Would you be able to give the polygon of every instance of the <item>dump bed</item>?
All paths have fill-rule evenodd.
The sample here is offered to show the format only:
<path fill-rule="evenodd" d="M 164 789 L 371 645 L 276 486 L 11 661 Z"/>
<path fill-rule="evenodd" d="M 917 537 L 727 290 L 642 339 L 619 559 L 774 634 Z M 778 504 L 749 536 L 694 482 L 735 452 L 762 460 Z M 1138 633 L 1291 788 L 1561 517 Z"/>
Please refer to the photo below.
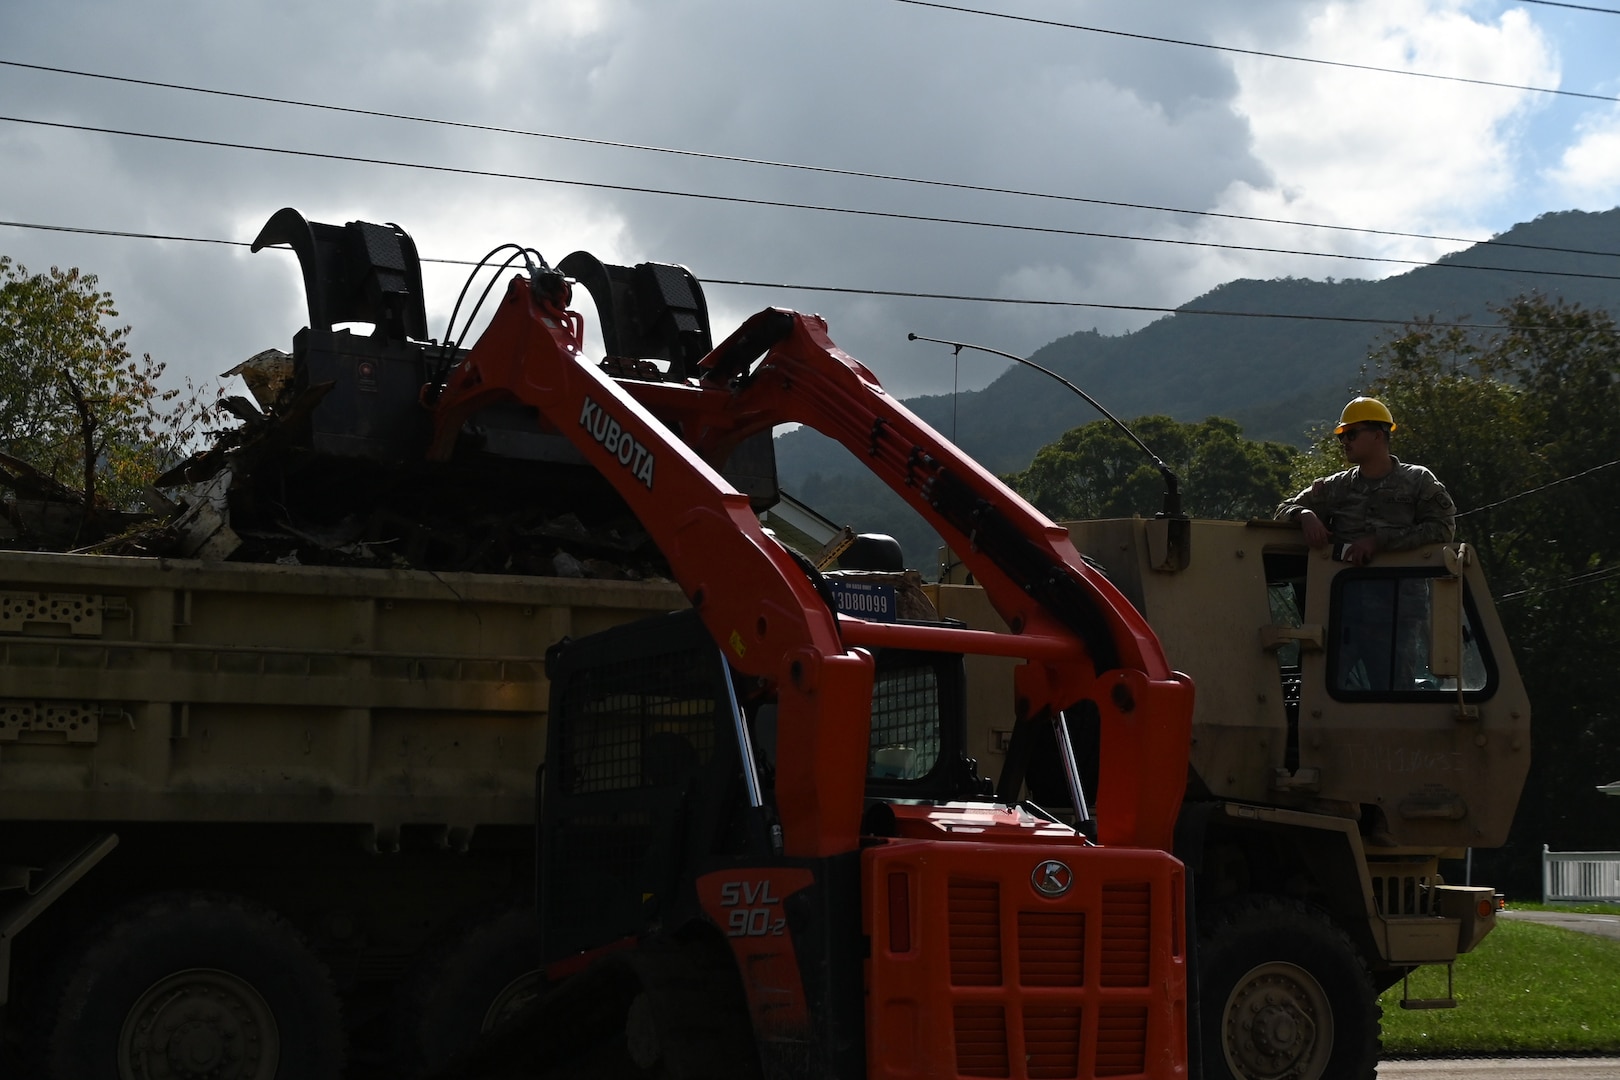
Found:
<path fill-rule="evenodd" d="M 341 823 L 374 826 L 382 836 L 411 823 L 469 830 L 480 824 L 532 824 L 535 766 L 544 756 L 547 691 L 542 657 L 550 643 L 686 604 L 678 588 L 669 582 L 635 582 L 3 552 L 0 556 L 0 816 L 9 821 Z"/>

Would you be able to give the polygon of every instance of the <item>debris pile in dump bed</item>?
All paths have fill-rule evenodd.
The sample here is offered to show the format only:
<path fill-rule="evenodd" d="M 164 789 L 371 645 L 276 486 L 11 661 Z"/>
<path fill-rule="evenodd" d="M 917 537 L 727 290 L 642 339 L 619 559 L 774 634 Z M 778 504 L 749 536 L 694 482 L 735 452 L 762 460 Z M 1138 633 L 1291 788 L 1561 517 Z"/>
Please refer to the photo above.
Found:
<path fill-rule="evenodd" d="M 226 374 L 243 375 L 258 404 L 243 397 L 227 398 L 223 407 L 242 422 L 157 479 L 146 495 L 147 513 L 120 513 L 97 507 L 87 513 L 80 493 L 40 473 L 22 460 L 1 455 L 0 547 L 219 560 L 640 580 L 668 578 L 667 566 L 633 515 L 601 477 L 582 465 L 496 456 L 465 448 L 449 461 L 388 463 L 316 452 L 308 447 L 307 417 L 331 387 L 320 384 L 295 394 L 287 354 L 268 350 Z"/>
<path fill-rule="evenodd" d="M 289 353 L 267 349 L 227 373 L 242 377 L 252 395 L 220 402 L 241 423 L 155 481 L 144 515 L 123 515 L 95 506 L 21 462 L 0 458 L 0 546 L 202 559 L 635 579 L 668 578 L 667 564 L 617 492 L 533 409 L 508 401 L 482 406 L 463 421 L 448 461 L 427 461 L 435 420 L 429 403 L 469 354 L 460 347 L 482 301 L 470 307 L 459 337 L 454 335 L 459 299 L 441 340 L 429 337 L 420 263 L 413 240 L 397 226 L 355 221 L 337 225 L 309 221 L 290 207 L 272 215 L 251 247 L 289 246 L 298 257 L 310 316 Z M 667 264 L 609 265 L 584 252 L 573 252 L 552 268 L 530 247 L 497 266 L 489 260 L 517 245 L 503 245 L 474 270 L 467 284 L 491 269 L 497 278 L 521 258 L 531 279 L 566 293 L 574 281 L 594 305 L 611 375 L 623 378 L 685 380 L 714 346 L 701 284 L 683 267 Z M 720 472 L 762 511 L 779 498 L 770 432 L 760 432 L 734 449 Z"/>

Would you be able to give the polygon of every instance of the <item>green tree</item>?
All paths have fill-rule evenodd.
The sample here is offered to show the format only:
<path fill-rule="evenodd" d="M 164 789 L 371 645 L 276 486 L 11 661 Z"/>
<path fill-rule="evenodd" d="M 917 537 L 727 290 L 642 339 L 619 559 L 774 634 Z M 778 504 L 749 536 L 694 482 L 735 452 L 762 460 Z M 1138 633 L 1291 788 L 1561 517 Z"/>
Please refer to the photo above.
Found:
<path fill-rule="evenodd" d="M 1179 477 L 1183 511 L 1194 517 L 1237 519 L 1269 515 L 1286 492 L 1295 451 L 1285 444 L 1244 439 L 1238 423 L 1214 416 L 1199 423 L 1182 423 L 1158 414 L 1134 420 L 1129 426 Z M 1041 511 L 1058 521 L 1154 514 L 1162 508 L 1163 477 L 1137 444 L 1109 421 L 1099 420 L 1071 430 L 1038 451 L 1029 468 L 1006 479 Z"/>
<path fill-rule="evenodd" d="M 1536 856 L 1544 842 L 1558 849 L 1613 848 L 1620 837 L 1620 801 L 1597 794 L 1592 788 L 1620 776 L 1620 718 L 1610 681 L 1620 646 L 1620 411 L 1620 332 L 1609 314 L 1532 295 L 1497 308 L 1503 327 L 1486 333 L 1430 322 L 1415 324 L 1373 353 L 1373 390 L 1397 417 L 1396 453 L 1434 469 L 1458 502 L 1458 539 L 1472 544 L 1482 559 L 1535 709 L 1531 776 L 1502 865 L 1526 891 L 1536 888 Z"/>
<path fill-rule="evenodd" d="M 0 469 L 0 488 L 35 495 L 43 484 L 76 492 L 88 525 L 99 510 L 130 508 L 153 477 L 186 449 L 212 414 L 212 400 L 188 381 L 183 389 L 159 387 L 165 366 L 146 355 L 134 357 L 128 349 L 129 327 L 115 325 L 118 314 L 110 293 L 97 290 L 97 278 L 74 269 L 36 274 L 0 255 L 0 450 L 8 459 Z"/>

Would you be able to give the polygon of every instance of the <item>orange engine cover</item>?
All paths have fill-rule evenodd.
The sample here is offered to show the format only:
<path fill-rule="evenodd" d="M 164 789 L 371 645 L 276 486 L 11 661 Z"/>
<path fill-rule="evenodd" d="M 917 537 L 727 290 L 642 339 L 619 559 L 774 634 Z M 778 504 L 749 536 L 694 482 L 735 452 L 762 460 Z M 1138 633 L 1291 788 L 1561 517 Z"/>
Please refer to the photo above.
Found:
<path fill-rule="evenodd" d="M 867 966 L 868 1077 L 991 1077 L 1074 1080 L 1108 1076 L 1185 1077 L 1187 977 L 1182 864 L 1161 850 L 1089 847 L 1076 837 L 1010 844 L 992 828 L 987 839 L 896 839 L 863 852 L 863 915 L 872 946 Z"/>

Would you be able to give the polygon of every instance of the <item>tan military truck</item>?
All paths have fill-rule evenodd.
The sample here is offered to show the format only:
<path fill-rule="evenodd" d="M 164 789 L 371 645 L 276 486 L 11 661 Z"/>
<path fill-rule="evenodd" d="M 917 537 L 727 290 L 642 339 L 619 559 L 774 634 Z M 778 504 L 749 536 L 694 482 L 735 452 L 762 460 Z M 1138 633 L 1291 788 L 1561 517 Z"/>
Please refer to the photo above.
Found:
<path fill-rule="evenodd" d="M 1149 619 L 1174 665 L 1190 674 L 1198 688 L 1191 773 L 1175 851 L 1193 870 L 1205 1078 L 1372 1078 L 1378 1051 L 1378 994 L 1419 964 L 1446 964 L 1477 945 L 1495 924 L 1492 889 L 1443 884 L 1438 863 L 1505 840 L 1529 765 L 1529 703 L 1479 568 L 1461 544 L 1379 556 L 1368 567 L 1354 567 L 1308 549 L 1296 527 L 1270 522 L 1137 520 L 1067 522 L 1075 542 Z M 1020 768 L 1009 730 L 990 721 L 971 737 L 984 774 L 1006 778 Z M 983 717 L 1006 716 L 1008 667 L 986 660 L 969 676 Z M 936 590 L 940 614 L 980 625 L 995 621 L 972 586 L 944 584 Z M 1062 778 L 1042 775 L 1035 747 L 1025 781 L 1031 800 L 1067 804 Z M 1450 996 L 1405 1002 L 1412 1007 L 1445 1007 Z"/>
<path fill-rule="evenodd" d="M 329 1078 L 341 1075 L 347 1013 L 358 1076 L 370 1065 L 393 1077 L 442 1059 L 522 996 L 533 961 L 532 883 L 535 770 L 545 747 L 544 649 L 554 641 L 685 605 L 674 584 L 0 552 L 0 997 L 13 1041 L 32 1040 L 29 1076 L 91 1076 L 74 1063 L 117 1060 L 128 1076 Z M 198 942 L 228 940 L 239 961 L 229 972 L 192 961 Z"/>

